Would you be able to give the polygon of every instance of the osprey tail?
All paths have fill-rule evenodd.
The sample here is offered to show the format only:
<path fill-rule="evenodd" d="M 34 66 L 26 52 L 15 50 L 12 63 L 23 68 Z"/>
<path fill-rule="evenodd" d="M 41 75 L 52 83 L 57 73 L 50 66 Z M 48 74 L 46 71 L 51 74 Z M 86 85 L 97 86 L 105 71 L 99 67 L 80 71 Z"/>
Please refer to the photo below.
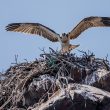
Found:
<path fill-rule="evenodd" d="M 70 51 L 78 47 L 80 45 L 71 45 L 70 43 L 69 47 L 69 51 Z"/>

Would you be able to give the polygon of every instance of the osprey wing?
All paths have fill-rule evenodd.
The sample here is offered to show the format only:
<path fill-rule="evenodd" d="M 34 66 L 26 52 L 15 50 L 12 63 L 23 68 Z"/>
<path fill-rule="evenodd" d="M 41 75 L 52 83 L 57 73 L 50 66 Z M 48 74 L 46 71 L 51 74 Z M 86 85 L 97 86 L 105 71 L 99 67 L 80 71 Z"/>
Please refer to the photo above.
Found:
<path fill-rule="evenodd" d="M 59 34 L 56 33 L 56 32 L 49 28 L 39 23 L 10 23 L 12 24 L 8 24 L 6 27 L 6 30 L 9 31 L 19 32 L 31 34 L 36 34 L 40 36 L 44 36 L 43 37 L 48 39 L 49 40 L 53 42 L 57 42 L 58 40 Z"/>
<path fill-rule="evenodd" d="M 86 17 L 88 18 L 84 18 L 72 31 L 68 33 L 68 36 L 71 38 L 69 39 L 74 39 L 78 37 L 82 32 L 89 28 L 94 27 L 110 27 L 110 17 Z"/>

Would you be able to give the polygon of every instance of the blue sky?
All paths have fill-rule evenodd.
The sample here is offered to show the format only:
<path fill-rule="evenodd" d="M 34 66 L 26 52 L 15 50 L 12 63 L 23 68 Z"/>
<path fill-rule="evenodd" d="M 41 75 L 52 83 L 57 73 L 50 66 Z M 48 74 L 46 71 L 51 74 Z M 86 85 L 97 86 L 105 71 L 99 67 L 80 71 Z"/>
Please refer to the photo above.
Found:
<path fill-rule="evenodd" d="M 42 53 L 41 49 L 46 48 L 44 49 L 48 51 L 48 47 L 50 47 L 50 46 L 54 49 L 60 48 L 60 47 L 59 43 L 53 43 L 38 36 L 27 35 L 19 33 L 10 32 L 6 32 L 5 30 L 5 26 L 10 23 L 17 22 L 38 22 L 51 28 L 60 34 L 63 32 L 67 33 L 67 32 L 71 31 L 76 24 L 81 20 L 86 17 L 91 16 L 109 16 L 110 18 L 110 0 L 53 0 L 2 0 L 0 2 L 0 71 L 5 71 L 11 64 L 15 62 L 15 55 L 18 55 L 18 62 L 22 62 L 26 61 L 23 59 L 27 59 L 29 61 L 33 61 L 34 59 L 39 57 L 40 53 Z M 108 56 L 110 60 L 110 28 L 91 28 L 80 35 L 80 37 L 75 40 L 71 41 L 72 44 L 80 44 L 80 48 L 79 46 L 74 52 L 78 54 L 79 54 L 78 50 L 88 51 L 89 50 L 93 52 L 97 56 L 95 57 L 104 58 L 108 55 Z"/>

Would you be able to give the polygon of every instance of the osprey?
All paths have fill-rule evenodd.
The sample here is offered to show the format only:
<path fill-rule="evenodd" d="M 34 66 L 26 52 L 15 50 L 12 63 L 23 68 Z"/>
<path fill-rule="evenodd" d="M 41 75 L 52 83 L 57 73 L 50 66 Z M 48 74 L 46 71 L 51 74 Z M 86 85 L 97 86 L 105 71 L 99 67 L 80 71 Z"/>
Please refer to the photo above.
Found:
<path fill-rule="evenodd" d="M 94 27 L 109 27 L 110 25 L 110 17 L 103 17 L 91 16 L 93 17 L 88 17 L 83 19 L 76 27 L 66 34 L 67 33 L 63 33 L 61 36 L 58 34 L 53 30 L 39 23 L 12 23 L 7 25 L 6 28 L 7 31 L 21 32 L 24 33 L 35 34 L 41 36 L 42 36 L 53 42 L 60 42 L 61 46 L 61 52 L 63 53 L 68 52 L 75 48 L 79 46 L 80 45 L 72 45 L 70 44 L 70 40 L 73 39 L 77 38 L 82 32 L 89 28 Z"/>

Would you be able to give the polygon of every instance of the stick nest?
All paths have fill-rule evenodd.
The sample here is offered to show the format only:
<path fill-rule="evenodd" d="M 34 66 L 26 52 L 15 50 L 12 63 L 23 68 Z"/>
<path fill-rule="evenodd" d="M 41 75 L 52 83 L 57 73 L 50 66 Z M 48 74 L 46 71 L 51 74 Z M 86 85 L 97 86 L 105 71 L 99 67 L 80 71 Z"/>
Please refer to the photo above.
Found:
<path fill-rule="evenodd" d="M 28 62 L 20 63 L 21 64 L 16 63 L 15 65 L 10 67 L 5 73 L 1 73 L 0 76 L 0 110 L 34 110 L 34 108 L 38 107 L 52 98 L 55 93 L 60 90 L 63 90 L 68 87 L 68 84 L 72 83 L 72 84 L 76 83 L 81 84 L 86 84 L 87 80 L 87 76 L 89 76 L 99 69 L 109 71 L 110 69 L 109 63 L 107 59 L 103 59 L 95 58 L 94 54 L 90 52 L 87 53 L 82 51 L 82 55 L 78 57 L 76 54 L 68 54 L 62 55 L 52 49 L 51 48 L 49 53 L 44 52 L 43 50 L 43 54 L 40 55 L 42 59 L 36 59 L 36 60 L 32 62 Z"/>

